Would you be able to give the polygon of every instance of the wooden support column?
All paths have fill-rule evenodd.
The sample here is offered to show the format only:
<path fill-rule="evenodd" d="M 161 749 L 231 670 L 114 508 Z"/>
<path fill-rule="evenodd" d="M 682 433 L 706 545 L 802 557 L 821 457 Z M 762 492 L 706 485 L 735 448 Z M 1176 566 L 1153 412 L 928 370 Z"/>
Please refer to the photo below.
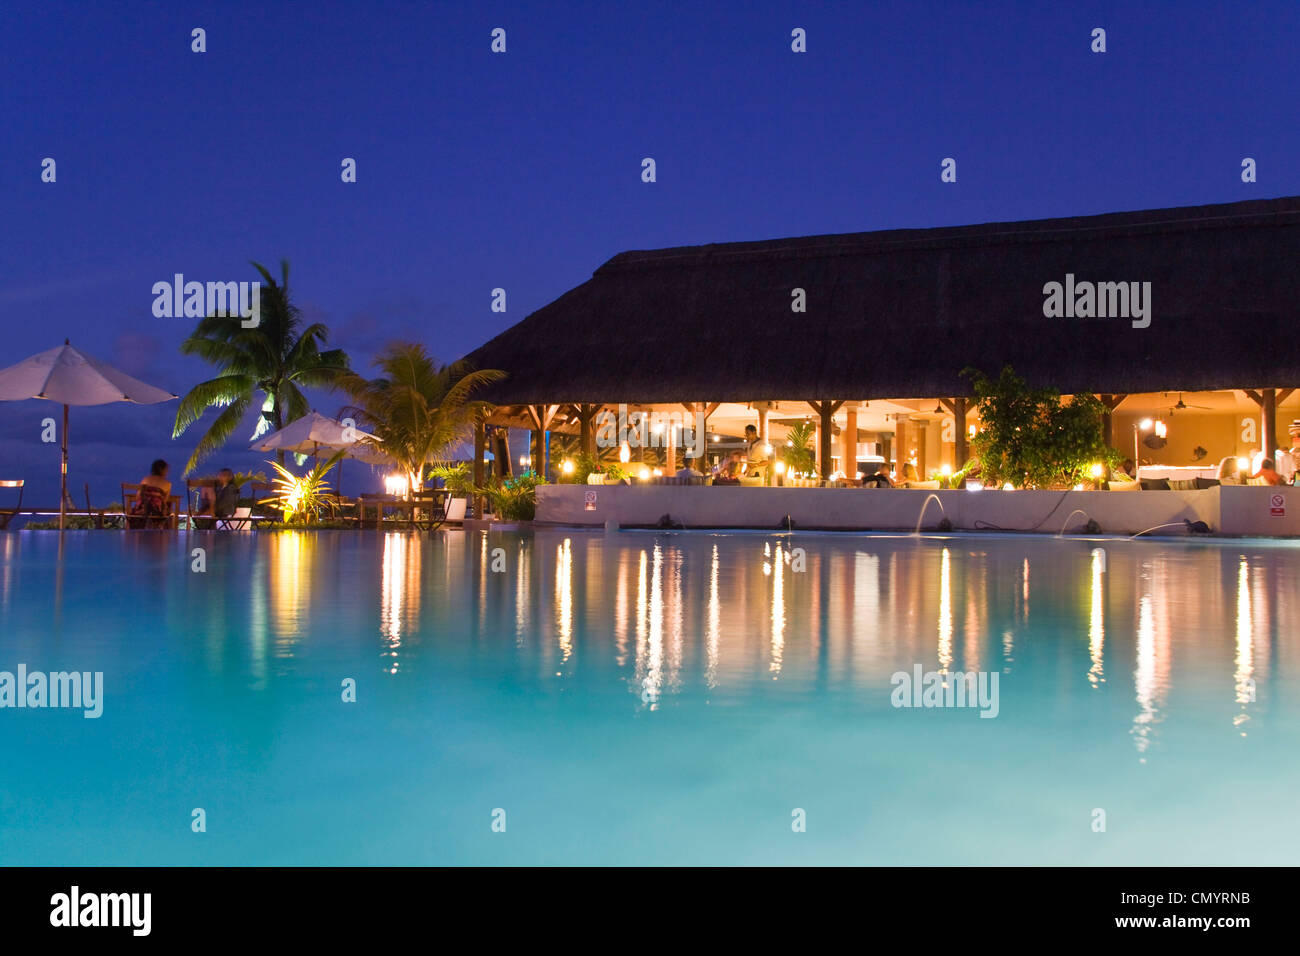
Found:
<path fill-rule="evenodd" d="M 963 468 L 969 456 L 968 446 L 967 401 L 965 397 L 954 398 L 954 420 L 955 458 L 954 471 Z"/>
<path fill-rule="evenodd" d="M 486 426 L 482 418 L 476 418 L 474 425 L 474 460 L 472 473 L 475 488 L 480 488 L 484 486 L 485 480 Z M 472 501 L 473 516 L 480 519 L 484 517 L 483 510 L 483 499 L 481 495 L 475 494 Z"/>
<path fill-rule="evenodd" d="M 1103 439 L 1106 447 L 1114 447 L 1113 424 L 1113 410 L 1128 396 L 1124 394 L 1103 394 L 1098 396 L 1100 400 L 1107 409 L 1103 417 Z"/>
<path fill-rule="evenodd" d="M 1278 447 L 1276 423 L 1277 415 L 1277 405 L 1288 397 L 1295 390 L 1290 388 L 1279 391 L 1271 387 L 1257 391 L 1249 389 L 1242 390 L 1261 410 L 1261 448 L 1266 458 L 1273 458 Z"/>
<path fill-rule="evenodd" d="M 504 479 L 512 476 L 512 464 L 509 439 L 509 427 L 497 427 L 493 433 L 493 451 L 498 476 Z"/>
<path fill-rule="evenodd" d="M 1278 447 L 1276 429 L 1276 389 L 1269 388 L 1263 391 L 1261 409 L 1262 425 L 1261 434 L 1264 457 L 1273 460 Z"/>
<path fill-rule="evenodd" d="M 587 455 L 595 456 L 595 438 L 593 424 L 595 416 L 601 406 L 593 404 L 582 404 L 577 407 L 580 427 L 580 450 Z"/>
<path fill-rule="evenodd" d="M 532 426 L 532 433 L 533 437 L 531 459 L 531 467 L 534 473 L 540 476 L 544 476 L 546 467 L 545 454 L 545 434 L 561 406 L 557 405 L 530 405 L 525 407 Z"/>
<path fill-rule="evenodd" d="M 911 437 L 908 417 L 904 415 L 897 415 L 894 444 L 894 453 L 896 469 L 896 477 L 898 481 L 903 481 L 905 467 L 909 462 L 909 454 Z"/>
<path fill-rule="evenodd" d="M 704 432 L 703 446 L 705 450 L 704 454 L 695 459 L 695 466 L 702 474 L 706 474 L 708 470 L 707 458 L 708 436 L 708 429 L 707 424 L 709 416 L 719 407 L 720 403 L 692 402 L 694 403 L 681 403 L 683 408 L 694 415 L 699 412 L 703 412 L 703 417 L 700 421 Z"/>
<path fill-rule="evenodd" d="M 855 402 L 846 409 L 846 425 L 841 437 L 841 467 L 848 479 L 856 481 L 857 473 L 857 454 L 858 434 L 857 415 L 858 407 Z"/>
<path fill-rule="evenodd" d="M 769 407 L 768 403 L 764 402 L 755 404 L 758 414 L 758 434 L 762 443 L 770 448 L 768 415 Z M 769 456 L 767 466 L 764 470 L 764 484 L 769 486 L 773 485 L 775 450 Z"/>
<path fill-rule="evenodd" d="M 966 423 L 968 401 L 964 396 L 950 399 L 941 399 L 941 404 L 954 414 L 954 455 L 953 470 L 958 472 L 965 464 L 968 457 L 968 427 Z"/>
<path fill-rule="evenodd" d="M 808 403 L 819 416 L 818 441 L 818 466 L 823 486 L 829 481 L 832 471 L 833 415 L 844 402 L 821 401 Z"/>

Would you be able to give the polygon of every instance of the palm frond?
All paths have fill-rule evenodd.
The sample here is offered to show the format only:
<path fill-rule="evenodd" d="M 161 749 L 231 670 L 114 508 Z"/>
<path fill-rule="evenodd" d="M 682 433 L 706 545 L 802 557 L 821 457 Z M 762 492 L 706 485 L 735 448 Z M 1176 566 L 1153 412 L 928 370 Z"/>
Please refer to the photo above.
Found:
<path fill-rule="evenodd" d="M 247 412 L 251 402 L 251 394 L 238 398 L 227 406 L 213 422 L 200 440 L 185 467 L 184 475 L 188 475 L 204 460 L 224 445 Z"/>

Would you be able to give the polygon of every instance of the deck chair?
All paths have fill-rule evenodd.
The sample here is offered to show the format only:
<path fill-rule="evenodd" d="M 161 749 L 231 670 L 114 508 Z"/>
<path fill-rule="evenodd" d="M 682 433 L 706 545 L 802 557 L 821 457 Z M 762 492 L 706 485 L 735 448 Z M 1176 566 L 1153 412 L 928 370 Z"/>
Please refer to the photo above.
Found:
<path fill-rule="evenodd" d="M 444 523 L 451 524 L 463 524 L 466 516 L 467 506 L 468 500 L 463 497 L 455 497 L 448 499 L 446 505 L 446 514 Z"/>
<path fill-rule="evenodd" d="M 0 480 L 0 488 L 11 489 L 15 488 L 19 491 L 17 501 L 13 508 L 7 508 L 0 509 L 0 530 L 7 528 L 12 518 L 21 512 L 21 508 L 25 479 L 10 479 L 8 480 Z"/>
<path fill-rule="evenodd" d="M 178 517 L 178 497 L 164 495 L 160 489 L 139 484 L 121 483 L 123 506 L 126 517 L 126 526 L 129 530 L 172 527 Z M 138 494 L 143 504 L 143 511 L 136 511 Z"/>

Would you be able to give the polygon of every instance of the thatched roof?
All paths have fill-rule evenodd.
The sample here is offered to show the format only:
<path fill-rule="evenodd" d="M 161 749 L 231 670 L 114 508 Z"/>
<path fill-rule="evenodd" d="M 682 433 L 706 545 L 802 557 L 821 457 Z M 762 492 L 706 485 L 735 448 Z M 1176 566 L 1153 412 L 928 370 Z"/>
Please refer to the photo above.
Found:
<path fill-rule="evenodd" d="M 1008 363 L 1033 384 L 1055 386 L 1063 391 L 1136 392 L 1300 386 L 1300 196 L 1279 199 L 1035 221 L 822 236 L 625 252 L 602 264 L 592 278 L 486 343 L 467 357 L 476 367 L 504 369 L 509 377 L 482 394 L 501 404 L 858 399 L 969 395 L 961 370 L 971 364 L 991 373 Z M 1068 272 L 1079 282 L 1151 282 L 1152 306 L 1150 327 L 1139 329 L 1123 318 L 1046 318 L 1043 311 L 1045 282 L 1064 282 Z M 807 313 L 791 312 L 791 289 L 806 290 Z"/>

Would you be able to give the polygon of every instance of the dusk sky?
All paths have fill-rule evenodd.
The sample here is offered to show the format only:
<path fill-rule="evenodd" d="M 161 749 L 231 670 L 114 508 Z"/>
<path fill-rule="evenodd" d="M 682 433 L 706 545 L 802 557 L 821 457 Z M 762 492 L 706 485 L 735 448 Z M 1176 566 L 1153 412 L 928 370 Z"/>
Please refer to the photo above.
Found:
<path fill-rule="evenodd" d="M 419 339 L 441 360 L 455 359 L 584 280 L 605 260 L 626 249 L 918 226 L 952 225 L 1278 197 L 1300 193 L 1300 3 L 868 3 L 592 4 L 125 3 L 110 12 L 63 3 L 7 3 L 0 10 L 0 203 L 6 228 L 0 233 L 0 367 L 64 340 L 179 395 L 214 371 L 176 351 L 195 320 L 153 318 L 151 286 L 179 272 L 196 281 L 254 280 L 249 261 L 291 260 L 294 298 L 367 373 L 375 350 L 394 338 Z M 172 461 L 175 481 L 208 419 L 171 441 L 172 404 L 72 409 L 70 487 L 80 505 L 85 481 L 98 505 L 116 499 L 119 481 L 137 481 L 155 456 Z M 0 420 L 0 478 L 26 477 L 29 502 L 57 505 L 58 446 L 40 443 L 40 420 L 59 411 L 51 402 L 8 403 Z M 200 470 L 258 467 L 265 456 L 244 452 L 253 421 Z M 942 158 L 958 160 L 958 183 L 940 183 Z M 335 415 L 343 397 L 320 393 L 315 407 Z M 1242 158 L 1258 161 L 1258 183 L 1241 182 Z M 492 288 L 506 288 L 508 312 L 490 311 Z M 807 30 L 807 53 L 791 52 L 791 29 Z M 357 183 L 340 181 L 343 158 L 357 159 Z M 491 53 L 491 30 L 506 29 L 507 53 Z M 207 53 L 190 52 L 193 28 L 206 29 Z M 1093 28 L 1106 29 L 1107 53 L 1090 52 Z M 657 183 L 641 182 L 642 158 L 656 159 Z M 57 161 L 57 182 L 41 182 L 43 158 Z"/>

